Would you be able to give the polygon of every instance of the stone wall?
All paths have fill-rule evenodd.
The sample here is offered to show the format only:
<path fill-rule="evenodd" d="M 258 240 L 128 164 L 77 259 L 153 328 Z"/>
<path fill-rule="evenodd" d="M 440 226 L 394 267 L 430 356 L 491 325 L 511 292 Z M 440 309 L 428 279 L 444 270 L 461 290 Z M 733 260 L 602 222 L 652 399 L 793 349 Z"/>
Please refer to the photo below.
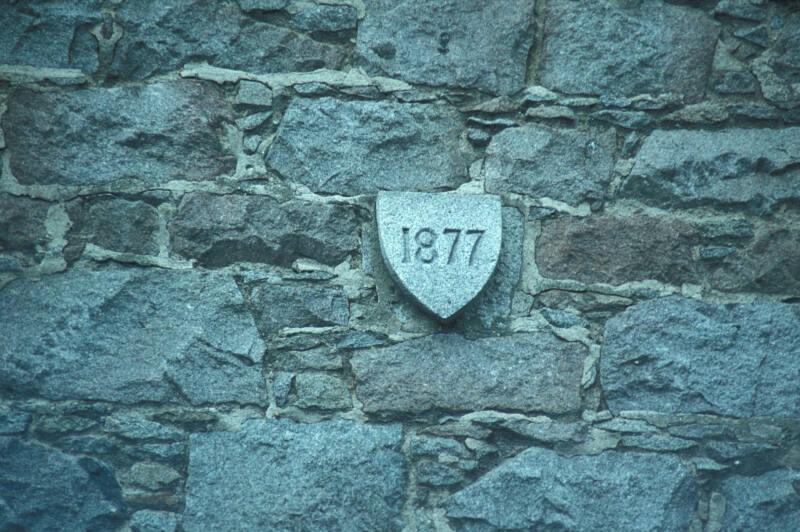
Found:
<path fill-rule="evenodd" d="M 355 0 L 1 0 L 0 18 L 0 530 L 315 530 L 376 531 L 602 530 L 793 531 L 800 522 L 800 6 L 795 1 Z M 449 327 L 438 325 L 401 294 L 388 276 L 375 240 L 374 201 L 378 190 L 487 192 L 502 195 L 504 238 L 498 270 L 484 293 Z"/>

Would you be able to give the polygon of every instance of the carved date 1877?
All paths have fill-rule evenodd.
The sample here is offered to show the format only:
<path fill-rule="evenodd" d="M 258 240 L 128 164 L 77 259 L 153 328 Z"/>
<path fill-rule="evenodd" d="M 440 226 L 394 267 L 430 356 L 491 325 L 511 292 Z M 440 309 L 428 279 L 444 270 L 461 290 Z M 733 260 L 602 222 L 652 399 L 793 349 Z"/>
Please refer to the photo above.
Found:
<path fill-rule="evenodd" d="M 486 231 L 482 229 L 473 229 L 443 228 L 442 235 L 449 240 L 442 257 L 447 257 L 445 264 L 451 265 L 462 256 L 468 265 L 473 265 L 480 240 Z M 431 227 L 424 227 L 416 231 L 413 238 L 415 245 L 409 245 L 409 239 L 412 229 L 408 227 L 402 227 L 403 241 L 403 262 L 407 263 L 413 260 L 426 264 L 435 262 L 440 255 L 437 244 L 438 235 Z M 461 239 L 462 232 L 465 236 L 465 240 L 470 240 L 466 244 L 469 254 L 465 254 L 462 249 L 465 244 L 461 244 Z"/>
<path fill-rule="evenodd" d="M 411 297 L 440 320 L 449 321 L 482 290 L 497 265 L 502 237 L 500 197 L 481 194 L 398 192 L 379 192 L 376 203 L 376 216 L 381 252 L 392 277 Z"/>

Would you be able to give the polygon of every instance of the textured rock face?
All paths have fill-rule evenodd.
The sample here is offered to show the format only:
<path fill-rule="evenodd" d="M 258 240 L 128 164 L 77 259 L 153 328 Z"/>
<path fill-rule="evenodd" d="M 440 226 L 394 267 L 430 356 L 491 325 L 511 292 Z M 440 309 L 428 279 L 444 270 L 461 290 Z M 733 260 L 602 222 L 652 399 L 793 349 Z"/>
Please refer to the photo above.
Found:
<path fill-rule="evenodd" d="M 754 477 L 735 475 L 722 482 L 722 493 L 726 499 L 726 510 L 724 518 L 725 530 L 791 530 L 800 520 L 800 471 L 785 469 L 779 469 Z"/>
<path fill-rule="evenodd" d="M 755 228 L 744 220 L 699 224 L 679 219 L 636 214 L 631 216 L 593 215 L 585 218 L 563 217 L 543 221 L 541 235 L 537 241 L 536 257 L 540 272 L 544 277 L 616 284 L 651 279 L 672 284 L 695 283 L 726 291 L 756 291 L 768 293 L 790 294 L 800 292 L 800 232 L 782 220 Z"/>
<path fill-rule="evenodd" d="M 135 87 L 95 88 L 63 93 L 41 93 L 19 89 L 8 98 L 8 111 L 2 116 L 2 126 L 10 154 L 10 170 L 21 184 L 100 185 L 127 180 L 137 180 L 149 184 L 164 183 L 170 180 L 202 180 L 234 172 L 235 159 L 222 147 L 220 126 L 223 121 L 232 120 L 230 108 L 222 101 L 219 89 L 210 84 L 187 81 L 170 81 Z"/>
<path fill-rule="evenodd" d="M 0 290 L 0 313 L 7 318 L 0 321 L 0 334 L 5 340 L 0 355 L 0 362 L 5 369 L 0 375 L 0 384 L 15 394 L 55 399 L 69 398 L 129 403 L 156 401 L 175 402 L 183 397 L 192 403 L 230 402 L 261 403 L 265 400 L 260 366 L 265 349 L 235 283 L 229 275 L 130 269 L 123 271 L 89 271 L 75 270 L 49 278 L 47 282 L 15 281 Z"/>
<path fill-rule="evenodd" d="M 347 324 L 349 315 L 348 304 L 341 287 L 323 287 L 282 284 L 258 283 L 251 291 L 250 298 L 255 309 L 256 320 L 263 331 L 269 334 L 274 334 L 284 327 L 316 327 Z"/>
<path fill-rule="evenodd" d="M 543 56 L 540 71 L 541 83 L 546 87 L 568 93 L 626 96 L 642 93 L 672 92 L 682 94 L 689 100 L 696 100 L 703 96 L 714 52 L 718 28 L 710 18 L 699 10 L 668 4 L 660 0 L 628 3 L 612 0 L 601 0 L 593 2 L 575 2 L 568 0 L 555 0 L 547 2 Z"/>
<path fill-rule="evenodd" d="M 124 507 L 120 489 L 113 476 L 106 466 L 90 458 L 76 458 L 44 446 L 9 437 L 0 437 L 0 527 L 4 530 L 92 530 L 115 529 L 122 524 Z"/>
<path fill-rule="evenodd" d="M 339 68 L 345 54 L 334 46 L 321 43 L 281 27 L 242 16 L 237 4 L 230 0 L 211 3 L 200 0 L 180 0 L 168 2 L 157 0 L 143 0 L 135 2 L 127 2 L 118 9 L 116 19 L 125 31 L 117 46 L 112 67 L 113 74 L 126 79 L 142 79 L 158 74 L 176 70 L 187 63 L 205 61 L 212 65 L 261 73 L 270 72 L 306 71 L 321 68 Z"/>
<path fill-rule="evenodd" d="M 725 306 L 672 296 L 640 303 L 608 321 L 605 330 L 601 362 L 601 378 L 607 402 L 612 410 L 651 410 L 669 412 L 711 413 L 732 416 L 797 416 L 800 411 L 800 382 L 797 378 L 800 367 L 800 313 L 795 306 L 776 303 L 756 303 Z"/>
<path fill-rule="evenodd" d="M 100 22 L 102 17 L 100 10 L 102 2 L 98 0 L 65 0 L 59 1 L 37 0 L 30 0 L 23 2 L 6 2 L 0 12 L 0 26 L 4 29 L 0 38 L 0 64 L 12 64 L 42 67 L 79 69 L 86 73 L 93 73 L 98 68 L 97 42 L 90 32 L 94 26 Z"/>
<path fill-rule="evenodd" d="M 191 193 L 185 195 L 170 226 L 173 251 L 188 258 L 197 259 L 199 263 L 210 266 L 221 266 L 241 261 L 269 263 L 288 266 L 299 257 L 310 258 L 329 265 L 338 264 L 359 247 L 359 222 L 353 210 L 341 205 L 292 201 L 281 203 L 269 197 L 244 195 L 218 195 L 203 193 Z"/>
<path fill-rule="evenodd" d="M 309 99 L 295 98 L 288 107 L 266 159 L 268 165 L 286 179 L 306 185 L 314 192 L 329 194 L 373 194 L 380 190 L 428 190 L 456 186 L 465 180 L 467 171 L 464 156 L 460 151 L 458 129 L 462 126 L 458 115 L 447 106 L 426 104 L 412 105 L 386 102 L 344 101 L 331 98 Z"/>
<path fill-rule="evenodd" d="M 358 28 L 357 53 L 369 71 L 427 85 L 472 88 L 492 93 L 511 93 L 522 88 L 525 78 L 528 53 L 533 43 L 533 15 L 535 2 L 522 0 L 384 0 L 367 0 L 367 15 Z"/>
<path fill-rule="evenodd" d="M 581 344 L 564 342 L 547 333 L 518 334 L 505 337 L 488 338 L 471 341 L 453 333 L 435 335 L 401 343 L 394 346 L 357 353 L 350 361 L 357 380 L 357 393 L 365 412 L 421 412 L 436 408 L 454 410 L 504 409 L 563 413 L 577 410 L 580 405 L 580 381 L 586 350 Z"/>
<path fill-rule="evenodd" d="M 86 244 L 90 243 L 108 250 L 125 253 L 157 255 L 159 251 L 158 235 L 159 225 L 159 216 L 156 207 L 140 201 L 130 201 L 110 196 L 102 196 L 77 200 L 68 205 L 67 211 L 71 224 L 67 237 L 70 247 L 65 253 L 71 257 L 79 255 Z"/>
<path fill-rule="evenodd" d="M 653 454 L 606 452 L 596 456 L 563 457 L 548 449 L 530 448 L 492 470 L 472 485 L 452 496 L 447 505 L 447 515 L 463 523 L 463 531 L 560 529 L 569 530 L 637 530 L 654 532 L 664 530 L 686 530 L 697 498 L 692 478 L 676 457 Z"/>
<path fill-rule="evenodd" d="M 198 434 L 191 437 L 186 509 L 183 525 L 187 531 L 215 529 L 325 530 L 393 530 L 401 528 L 400 513 L 403 506 L 406 477 L 404 460 L 400 451 L 402 432 L 398 425 L 371 426 L 342 421 L 324 422 L 306 425 L 285 421 L 249 422 L 237 433 Z"/>
<path fill-rule="evenodd" d="M 594 130 L 587 132 L 572 130 L 562 130 L 539 126 L 528 125 L 523 127 L 507 129 L 496 135 L 488 147 L 485 168 L 486 189 L 491 192 L 513 192 L 539 197 L 546 197 L 572 204 L 605 197 L 606 189 L 611 180 L 611 173 L 614 163 L 612 152 L 615 140 L 613 130 Z"/>
<path fill-rule="evenodd" d="M 0 193 L 0 252 L 7 251 L 20 251 L 28 253 L 33 253 L 47 242 L 47 231 L 45 223 L 49 206 L 46 202 L 34 200 L 27 198 L 22 198 Z"/>
<path fill-rule="evenodd" d="M 636 157 L 632 172 L 623 185 L 621 191 L 624 196 L 641 198 L 650 203 L 662 206 L 692 206 L 703 205 L 769 207 L 781 202 L 800 199 L 797 166 L 800 162 L 800 128 L 779 129 L 733 129 L 714 131 L 656 130 L 645 140 Z"/>

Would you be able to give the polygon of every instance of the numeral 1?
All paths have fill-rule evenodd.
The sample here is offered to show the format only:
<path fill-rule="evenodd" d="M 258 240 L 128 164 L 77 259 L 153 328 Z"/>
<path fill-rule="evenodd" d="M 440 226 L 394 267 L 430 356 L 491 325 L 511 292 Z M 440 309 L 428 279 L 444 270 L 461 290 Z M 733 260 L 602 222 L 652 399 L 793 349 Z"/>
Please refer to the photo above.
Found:
<path fill-rule="evenodd" d="M 406 227 L 402 227 L 403 241 L 403 258 L 401 262 L 406 263 L 410 261 L 409 250 L 409 234 L 410 228 Z"/>

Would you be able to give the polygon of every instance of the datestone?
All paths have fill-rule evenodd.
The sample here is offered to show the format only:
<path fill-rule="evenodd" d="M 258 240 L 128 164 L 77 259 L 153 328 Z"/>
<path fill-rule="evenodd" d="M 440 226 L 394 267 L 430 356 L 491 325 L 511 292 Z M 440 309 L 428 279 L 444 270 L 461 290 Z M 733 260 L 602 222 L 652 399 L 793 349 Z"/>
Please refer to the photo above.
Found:
<path fill-rule="evenodd" d="M 490 195 L 438 194 L 406 192 L 380 192 L 377 199 L 376 213 L 381 251 L 392 277 L 417 302 L 441 321 L 449 321 L 468 303 L 478 295 L 491 277 L 498 263 L 502 237 L 501 206 L 499 197 Z"/>

